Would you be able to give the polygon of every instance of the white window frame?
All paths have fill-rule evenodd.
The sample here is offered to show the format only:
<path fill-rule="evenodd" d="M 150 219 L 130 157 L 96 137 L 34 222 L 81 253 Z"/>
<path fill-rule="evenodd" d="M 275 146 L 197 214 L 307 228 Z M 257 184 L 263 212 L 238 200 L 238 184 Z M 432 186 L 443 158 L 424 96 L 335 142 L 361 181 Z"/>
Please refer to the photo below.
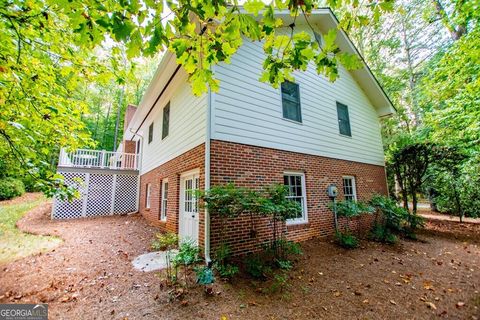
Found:
<path fill-rule="evenodd" d="M 146 200 L 145 207 L 146 209 L 150 209 L 151 207 L 151 183 L 148 183 L 146 186 Z"/>
<path fill-rule="evenodd" d="M 356 181 L 354 176 L 342 176 L 342 186 L 345 200 L 347 200 L 346 197 L 348 196 L 352 196 L 353 197 L 353 201 L 357 202 L 357 194 L 356 185 Z M 345 193 L 345 181 L 346 179 L 350 179 L 352 184 L 352 194 L 348 194 L 348 195 Z"/>
<path fill-rule="evenodd" d="M 168 178 L 166 178 L 162 180 L 161 185 L 162 191 L 161 189 L 162 194 L 161 199 L 160 220 L 162 221 L 166 221 L 167 219 L 168 196 Z"/>
<path fill-rule="evenodd" d="M 288 225 L 303 224 L 308 223 L 308 207 L 307 203 L 306 186 L 305 172 L 293 171 L 286 171 L 283 173 L 283 177 L 288 176 L 300 176 L 301 178 L 302 196 L 303 201 L 302 202 L 302 217 L 300 218 L 287 219 L 286 223 Z"/>

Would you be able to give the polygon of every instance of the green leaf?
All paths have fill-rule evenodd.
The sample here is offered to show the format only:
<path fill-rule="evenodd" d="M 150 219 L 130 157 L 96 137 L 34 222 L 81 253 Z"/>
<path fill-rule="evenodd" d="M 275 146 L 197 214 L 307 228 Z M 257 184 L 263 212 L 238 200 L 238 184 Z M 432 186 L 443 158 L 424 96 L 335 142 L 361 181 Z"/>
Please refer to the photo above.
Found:
<path fill-rule="evenodd" d="M 244 8 L 246 12 L 251 13 L 255 16 L 258 16 L 258 13 L 265 8 L 265 4 L 260 0 L 247 0 L 244 4 Z"/>

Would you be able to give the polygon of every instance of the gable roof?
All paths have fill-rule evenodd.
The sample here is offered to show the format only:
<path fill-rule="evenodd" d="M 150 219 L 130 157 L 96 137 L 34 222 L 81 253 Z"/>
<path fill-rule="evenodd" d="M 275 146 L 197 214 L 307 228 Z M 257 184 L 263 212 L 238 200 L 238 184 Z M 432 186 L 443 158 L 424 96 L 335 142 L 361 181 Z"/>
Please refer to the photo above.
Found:
<path fill-rule="evenodd" d="M 139 130 L 148 116 L 179 70 L 181 66 L 176 64 L 176 57 L 170 51 L 166 51 L 160 62 L 156 71 L 133 117 L 128 126 L 130 130 L 126 130 L 124 139 L 133 139 L 135 133 L 139 133 Z M 348 36 L 342 29 L 337 32 L 336 44 L 341 51 L 356 54 L 362 59 L 363 67 L 357 70 L 349 71 L 360 87 L 361 87 L 376 110 L 379 117 L 387 116 L 395 112 L 393 104 L 375 77 L 365 61 Z M 309 24 L 314 24 L 320 29 L 321 33 L 327 33 L 330 29 L 338 27 L 339 22 L 330 8 L 314 9 L 308 18 Z M 293 18 L 290 14 L 289 10 L 277 10 L 275 15 L 283 20 L 285 25 L 293 24 Z M 299 15 L 296 19 L 296 24 L 308 24 L 303 15 Z"/>

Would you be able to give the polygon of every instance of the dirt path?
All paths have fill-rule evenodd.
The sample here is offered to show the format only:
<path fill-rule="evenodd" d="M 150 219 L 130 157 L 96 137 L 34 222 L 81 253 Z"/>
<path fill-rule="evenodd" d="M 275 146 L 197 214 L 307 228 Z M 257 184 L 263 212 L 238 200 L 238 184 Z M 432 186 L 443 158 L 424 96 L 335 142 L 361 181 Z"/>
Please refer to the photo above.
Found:
<path fill-rule="evenodd" d="M 126 217 L 122 216 L 59 222 L 48 220 L 48 205 L 41 210 L 32 211 L 18 224 L 32 232 L 55 234 L 65 239 L 64 244 L 51 252 L 0 266 L 0 303 L 45 302 L 49 304 L 50 319 L 220 319 L 223 315 L 228 319 L 463 319 L 480 319 L 480 234 L 473 230 L 470 239 L 456 240 L 438 226 L 434 233 L 426 233 L 420 236 L 423 241 L 402 241 L 398 246 L 387 246 L 365 241 L 360 249 L 347 251 L 325 241 L 313 240 L 303 244 L 304 254 L 289 275 L 289 285 L 281 292 L 267 293 L 273 284 L 239 277 L 230 284 L 217 281 L 214 286 L 215 297 L 206 297 L 199 287 L 189 289 L 183 298 L 169 303 L 168 288 L 161 288 L 156 273 L 143 273 L 132 270 L 131 260 L 136 256 L 147 251 L 155 229 L 147 225 L 141 217 L 134 216 Z"/>
<path fill-rule="evenodd" d="M 429 219 L 445 221 L 460 222 L 458 217 L 447 215 L 438 214 L 424 213 L 420 212 L 419 215 L 427 219 Z M 463 220 L 464 223 L 473 223 L 480 224 L 480 218 L 474 218 L 464 217 Z"/>

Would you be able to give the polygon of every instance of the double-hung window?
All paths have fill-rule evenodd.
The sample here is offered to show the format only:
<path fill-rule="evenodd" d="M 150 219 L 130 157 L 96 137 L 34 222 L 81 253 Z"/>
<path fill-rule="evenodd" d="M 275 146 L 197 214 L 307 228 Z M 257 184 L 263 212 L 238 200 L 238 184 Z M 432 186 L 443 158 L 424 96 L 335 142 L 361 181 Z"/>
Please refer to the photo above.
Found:
<path fill-rule="evenodd" d="M 297 216 L 287 220 L 287 223 L 298 223 L 307 222 L 307 211 L 306 192 L 305 177 L 304 173 L 300 172 L 284 172 L 284 184 L 288 190 L 287 199 L 297 202 L 301 206 L 302 210 Z"/>
<path fill-rule="evenodd" d="M 154 123 L 152 122 L 149 127 L 148 132 L 148 143 L 150 144 L 153 140 L 153 135 Z"/>
<path fill-rule="evenodd" d="M 161 190 L 162 194 L 161 199 L 161 203 L 160 220 L 165 221 L 167 220 L 167 216 L 168 198 L 168 185 L 169 187 L 168 179 L 163 179 L 162 181 Z"/>
<path fill-rule="evenodd" d="M 170 101 L 163 109 L 163 114 L 162 133 L 162 140 L 168 136 L 169 132 L 169 124 L 170 106 Z"/>
<path fill-rule="evenodd" d="M 283 114 L 283 118 L 299 122 L 302 122 L 300 100 L 299 85 L 290 81 L 286 81 L 281 84 L 282 102 Z"/>
<path fill-rule="evenodd" d="M 145 207 L 148 209 L 150 209 L 151 205 L 151 185 L 149 182 L 146 186 L 146 192 Z"/>
<path fill-rule="evenodd" d="M 337 102 L 337 112 L 339 127 L 339 131 L 341 135 L 348 136 L 352 136 L 349 117 L 348 106 L 345 105 L 341 103 Z"/>
<path fill-rule="evenodd" d="M 357 199 L 356 188 L 355 181 L 355 177 L 351 176 L 344 176 L 343 179 L 343 188 L 344 196 L 345 200 L 352 201 L 356 201 Z"/>

